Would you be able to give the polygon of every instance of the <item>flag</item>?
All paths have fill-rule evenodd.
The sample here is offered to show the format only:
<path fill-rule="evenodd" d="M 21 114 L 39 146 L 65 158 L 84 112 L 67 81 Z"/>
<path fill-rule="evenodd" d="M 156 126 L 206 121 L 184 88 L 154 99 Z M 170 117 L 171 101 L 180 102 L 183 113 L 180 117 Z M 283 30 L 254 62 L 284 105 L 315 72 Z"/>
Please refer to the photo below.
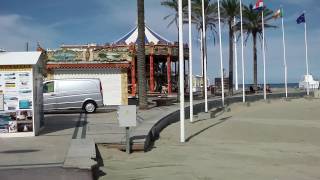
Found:
<path fill-rule="evenodd" d="M 275 19 L 283 17 L 283 10 L 282 9 L 278 9 L 273 15 L 272 17 Z"/>
<path fill-rule="evenodd" d="M 264 4 L 263 5 L 263 0 L 257 0 L 256 4 L 254 5 L 253 10 L 263 10 Z"/>
<path fill-rule="evenodd" d="M 297 23 L 298 24 L 305 23 L 305 14 L 304 13 L 298 17 L 296 21 Z"/>

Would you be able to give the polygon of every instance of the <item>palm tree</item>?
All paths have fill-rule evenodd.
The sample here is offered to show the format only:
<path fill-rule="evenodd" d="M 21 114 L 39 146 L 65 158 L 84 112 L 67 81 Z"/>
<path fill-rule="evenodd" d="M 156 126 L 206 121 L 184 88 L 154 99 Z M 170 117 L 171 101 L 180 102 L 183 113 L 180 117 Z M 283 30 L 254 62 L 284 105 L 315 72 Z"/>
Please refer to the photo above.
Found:
<path fill-rule="evenodd" d="M 229 30 L 229 95 L 232 95 L 233 93 L 233 61 L 234 51 L 233 53 L 234 47 L 234 42 L 233 44 L 234 39 L 234 35 L 233 22 L 235 17 L 238 16 L 240 7 L 239 1 L 237 0 L 223 0 L 221 4 L 221 9 L 223 20 L 228 24 Z"/>
<path fill-rule="evenodd" d="M 169 23 L 168 26 L 169 28 L 174 22 L 178 30 L 179 26 L 178 28 L 178 0 L 165 0 L 161 2 L 161 5 L 173 10 L 174 12 L 164 17 L 164 20 L 166 20 L 171 17 L 172 17 L 172 18 Z M 187 0 L 183 0 L 182 3 L 182 7 L 185 12 L 186 10 L 187 5 L 188 7 L 188 2 Z"/>
<path fill-rule="evenodd" d="M 217 20 L 218 22 L 217 15 L 217 5 L 209 2 L 211 1 L 209 0 L 204 0 L 205 13 L 205 17 L 206 25 L 205 29 L 210 31 L 213 32 L 213 37 L 215 37 L 215 35 L 216 31 L 215 31 Z M 202 0 L 192 0 L 192 22 L 196 27 L 200 35 L 201 37 L 202 35 L 203 28 L 202 7 Z M 168 15 L 164 17 L 165 20 L 169 18 L 169 17 L 173 17 L 173 19 L 169 22 L 168 26 L 173 25 L 171 24 L 176 23 L 177 26 L 178 18 L 178 0 L 165 0 L 161 2 L 161 5 L 165 6 L 174 10 L 174 13 Z M 183 5 L 184 23 L 188 23 L 188 12 L 187 10 L 188 2 L 187 0 L 183 0 L 182 3 Z M 206 46 L 207 39 L 204 39 L 203 48 L 204 46 L 202 54 L 204 55 L 205 50 Z M 204 76 L 203 78 L 203 83 L 204 81 Z"/>
<path fill-rule="evenodd" d="M 217 8 L 216 4 L 212 4 L 211 5 L 210 0 L 204 0 L 205 11 L 206 21 L 206 28 L 211 30 L 215 30 L 215 25 L 217 21 Z M 202 0 L 191 0 L 192 2 L 192 23 L 195 24 L 199 32 L 202 28 Z M 176 25 L 178 30 L 178 0 L 165 0 L 160 3 L 164 6 L 174 10 L 174 13 L 168 15 L 164 17 L 164 20 L 166 20 L 170 17 L 173 17 L 170 21 L 168 25 L 169 28 L 174 22 Z M 188 12 L 187 10 L 188 2 L 187 0 L 183 0 L 182 3 L 183 13 L 184 19 L 184 23 L 188 23 Z"/>
<path fill-rule="evenodd" d="M 257 85 L 257 38 L 259 38 L 261 42 L 262 40 L 262 13 L 258 12 L 259 11 L 253 10 L 253 5 L 249 5 L 249 8 L 248 6 L 244 6 L 243 15 L 243 29 L 245 34 L 246 32 L 246 43 L 251 34 L 252 35 L 253 45 L 253 83 L 256 87 Z M 269 24 L 268 21 L 272 19 L 273 11 L 265 7 L 264 12 L 264 27 L 267 28 L 276 28 L 276 26 Z M 237 25 L 238 30 L 240 25 Z"/>
<path fill-rule="evenodd" d="M 216 32 L 215 30 L 217 21 L 218 23 L 217 12 L 217 4 L 215 3 L 210 3 L 210 0 L 204 0 L 205 17 L 205 21 L 206 25 L 205 29 L 210 31 L 213 32 L 213 36 L 214 36 Z M 199 33 L 202 32 L 203 28 L 202 7 L 202 0 L 192 0 L 192 22 L 196 27 Z M 185 19 L 185 23 L 187 23 L 189 19 Z"/>
<path fill-rule="evenodd" d="M 208 30 L 210 30 L 212 36 L 215 37 L 216 32 L 215 27 L 216 29 L 216 23 L 218 22 L 217 13 L 217 4 L 215 3 L 210 3 L 210 0 L 204 0 L 204 5 L 205 23 L 205 27 L 203 27 L 203 23 L 202 10 L 202 0 L 192 0 L 192 22 L 196 27 L 199 33 L 200 37 L 202 37 L 203 28 L 207 31 Z M 207 35 L 206 37 L 202 43 L 202 57 L 207 56 Z M 189 19 L 185 19 L 185 23 L 187 23 Z M 205 67 L 202 67 L 202 71 L 203 71 Z M 202 78 L 204 84 L 204 76 Z M 204 89 L 203 87 L 203 97 L 204 95 Z M 204 63 L 201 64 L 204 65 Z"/>
<path fill-rule="evenodd" d="M 139 104 L 139 108 L 141 109 L 145 109 L 148 107 L 146 85 L 146 78 L 145 57 L 145 29 L 144 8 L 144 0 L 137 0 L 137 8 L 138 28 L 137 49 L 137 63 L 138 83 L 138 88 Z"/>
<path fill-rule="evenodd" d="M 179 9 L 178 4 L 178 0 L 163 0 L 161 3 L 161 5 L 173 10 L 174 12 L 164 17 L 164 20 L 166 20 L 170 17 L 172 17 L 168 25 L 169 28 L 174 22 L 177 28 L 177 37 L 178 41 L 176 42 L 179 42 L 179 31 L 178 20 L 179 16 L 178 11 Z M 186 0 L 182 0 L 182 7 L 183 11 L 186 11 L 186 7 L 188 6 L 188 1 Z M 179 84 L 178 82 L 178 92 L 177 99 L 179 102 L 179 87 L 180 89 Z M 179 78 L 177 78 L 177 81 L 179 81 Z M 178 67 L 178 71 L 179 73 L 179 69 Z"/>

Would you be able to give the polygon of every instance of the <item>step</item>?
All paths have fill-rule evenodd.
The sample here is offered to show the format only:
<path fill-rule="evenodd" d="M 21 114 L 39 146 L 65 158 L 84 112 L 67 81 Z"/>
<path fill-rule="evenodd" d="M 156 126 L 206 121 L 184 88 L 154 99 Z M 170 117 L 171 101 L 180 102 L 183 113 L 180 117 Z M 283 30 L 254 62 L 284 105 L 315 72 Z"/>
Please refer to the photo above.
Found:
<path fill-rule="evenodd" d="M 74 139 L 72 140 L 63 166 L 65 168 L 73 168 L 86 169 L 90 170 L 98 163 L 92 159 L 95 159 L 96 157 L 95 144 L 93 140 L 88 138 L 86 139 Z"/>

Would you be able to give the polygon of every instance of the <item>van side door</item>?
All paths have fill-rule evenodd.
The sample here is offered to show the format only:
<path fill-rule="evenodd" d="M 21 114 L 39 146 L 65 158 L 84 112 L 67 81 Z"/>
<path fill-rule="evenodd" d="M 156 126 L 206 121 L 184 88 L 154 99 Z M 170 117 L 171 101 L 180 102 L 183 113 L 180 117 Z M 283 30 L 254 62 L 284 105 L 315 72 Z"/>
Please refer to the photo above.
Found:
<path fill-rule="evenodd" d="M 87 86 L 83 86 L 83 85 L 85 81 L 75 79 L 73 80 L 58 80 L 56 86 L 56 90 L 57 96 L 56 101 L 58 110 L 59 109 L 78 109 L 82 107 L 82 104 L 85 93 L 84 89 L 88 89 L 89 87 Z"/>
<path fill-rule="evenodd" d="M 55 82 L 53 81 L 47 81 L 49 82 L 45 82 L 43 86 L 43 96 L 44 110 L 47 111 L 53 110 L 56 109 L 56 99 L 55 86 Z"/>

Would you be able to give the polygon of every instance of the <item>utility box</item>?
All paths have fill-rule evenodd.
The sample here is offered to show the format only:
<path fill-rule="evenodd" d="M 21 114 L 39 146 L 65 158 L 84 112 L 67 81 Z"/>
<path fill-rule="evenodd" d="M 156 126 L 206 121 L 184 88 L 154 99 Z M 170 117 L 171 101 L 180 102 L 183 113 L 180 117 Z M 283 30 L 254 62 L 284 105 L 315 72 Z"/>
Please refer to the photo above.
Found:
<path fill-rule="evenodd" d="M 134 105 L 122 105 L 118 107 L 118 112 L 117 112 L 119 124 L 120 127 L 135 127 L 136 125 L 136 106 Z"/>
<path fill-rule="evenodd" d="M 43 57 L 41 52 L 2 52 L 0 55 L 0 137 L 19 137 L 36 136 L 44 125 L 43 106 L 43 88 L 42 84 L 43 78 Z"/>

